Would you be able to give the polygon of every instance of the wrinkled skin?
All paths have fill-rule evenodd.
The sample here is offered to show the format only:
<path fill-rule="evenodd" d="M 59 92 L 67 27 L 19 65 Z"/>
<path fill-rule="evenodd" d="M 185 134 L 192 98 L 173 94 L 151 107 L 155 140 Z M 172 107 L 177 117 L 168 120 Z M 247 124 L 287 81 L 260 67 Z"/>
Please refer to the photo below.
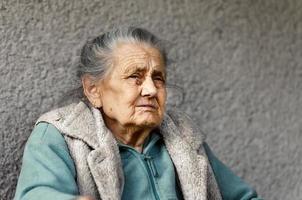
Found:
<path fill-rule="evenodd" d="M 89 100 L 95 105 L 100 108 L 106 125 L 117 139 L 124 143 L 132 146 L 141 152 L 144 140 L 154 128 L 158 126 L 161 122 L 165 111 L 166 93 L 166 77 L 165 64 L 162 56 L 156 48 L 144 43 L 124 43 L 117 44 L 112 54 L 113 65 L 111 70 L 105 78 L 98 81 L 93 87 L 89 87 L 84 84 L 84 91 Z"/>

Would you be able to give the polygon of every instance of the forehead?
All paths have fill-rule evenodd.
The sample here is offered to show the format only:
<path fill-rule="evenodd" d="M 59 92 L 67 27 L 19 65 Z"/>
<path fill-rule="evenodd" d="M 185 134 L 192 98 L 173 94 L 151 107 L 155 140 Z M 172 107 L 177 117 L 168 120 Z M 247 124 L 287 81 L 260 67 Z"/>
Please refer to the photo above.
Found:
<path fill-rule="evenodd" d="M 116 68 L 118 66 L 122 68 L 120 69 L 132 68 L 132 67 L 144 69 L 143 68 L 151 67 L 157 69 L 155 70 L 165 71 L 165 64 L 162 56 L 159 50 L 147 44 L 141 43 L 122 43 L 117 45 L 113 52 L 113 58 L 115 65 Z"/>

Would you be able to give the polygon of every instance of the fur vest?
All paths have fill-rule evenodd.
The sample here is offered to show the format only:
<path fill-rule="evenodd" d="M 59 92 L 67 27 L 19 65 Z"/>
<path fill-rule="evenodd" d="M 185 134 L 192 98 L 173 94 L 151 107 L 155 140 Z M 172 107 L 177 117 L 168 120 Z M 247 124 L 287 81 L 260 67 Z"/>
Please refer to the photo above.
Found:
<path fill-rule="evenodd" d="M 53 124 L 62 134 L 64 137 L 75 166 L 77 175 L 77 183 L 80 195 L 90 195 L 96 199 L 109 200 L 109 199 L 116 200 L 121 199 L 124 182 L 124 178 L 121 160 L 117 143 L 112 134 L 105 125 L 100 111 L 87 105 L 82 101 L 77 104 L 74 103 L 64 107 L 53 110 L 41 116 L 36 123 L 43 121 Z M 212 170 L 202 145 L 204 138 L 198 129 L 192 125 L 192 120 L 182 113 L 176 112 L 167 112 L 159 128 L 164 140 L 165 145 L 175 166 L 179 179 L 184 199 L 187 200 L 220 200 L 221 196 Z"/>

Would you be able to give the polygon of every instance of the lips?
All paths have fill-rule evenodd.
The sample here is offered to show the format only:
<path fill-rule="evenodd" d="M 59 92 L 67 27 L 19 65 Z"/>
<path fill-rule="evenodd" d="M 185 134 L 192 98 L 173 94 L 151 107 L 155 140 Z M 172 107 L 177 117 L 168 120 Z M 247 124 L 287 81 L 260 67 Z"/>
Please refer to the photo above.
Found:
<path fill-rule="evenodd" d="M 141 105 L 137 105 L 137 107 L 148 108 L 156 109 L 159 107 L 157 105 L 153 104 L 139 104 Z"/>

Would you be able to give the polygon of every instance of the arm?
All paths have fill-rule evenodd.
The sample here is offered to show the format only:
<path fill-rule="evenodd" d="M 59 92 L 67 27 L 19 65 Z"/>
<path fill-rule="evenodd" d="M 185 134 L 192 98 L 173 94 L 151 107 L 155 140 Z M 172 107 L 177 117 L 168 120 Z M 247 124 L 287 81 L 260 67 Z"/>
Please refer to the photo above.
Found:
<path fill-rule="evenodd" d="M 213 154 L 207 143 L 204 143 L 203 145 L 214 173 L 217 183 L 221 193 L 223 199 L 226 200 L 262 200 L 262 198 L 258 197 L 256 191 L 252 188 L 250 186 L 237 176 Z"/>
<path fill-rule="evenodd" d="M 39 123 L 34 129 L 26 144 L 23 157 L 23 161 L 20 175 L 19 177 L 14 200 L 28 199 L 33 200 L 50 200 L 54 199 L 67 200 L 77 198 L 78 190 L 75 179 L 76 177 L 76 173 L 73 161 L 69 154 L 68 148 L 62 135 L 53 125 L 46 123 Z"/>

